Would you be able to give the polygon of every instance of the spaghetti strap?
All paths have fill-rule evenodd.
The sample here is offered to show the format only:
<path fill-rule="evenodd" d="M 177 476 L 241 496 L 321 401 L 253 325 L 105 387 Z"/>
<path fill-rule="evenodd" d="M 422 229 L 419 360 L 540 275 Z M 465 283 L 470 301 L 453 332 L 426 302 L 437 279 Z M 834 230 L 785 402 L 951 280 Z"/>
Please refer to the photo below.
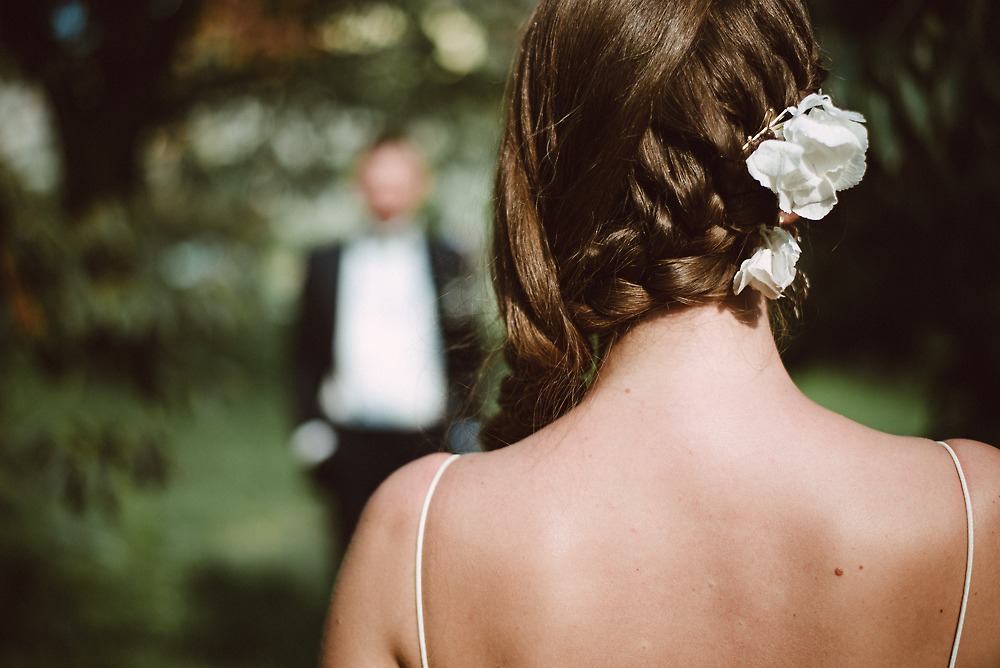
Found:
<path fill-rule="evenodd" d="M 955 451 L 946 442 L 938 441 L 949 453 L 953 461 L 960 480 L 965 501 L 967 528 L 967 561 L 962 601 L 949 664 L 949 668 L 954 668 L 958 653 L 970 589 L 973 562 L 974 544 L 974 527 L 971 498 L 963 469 Z"/>
<path fill-rule="evenodd" d="M 424 534 L 427 516 L 430 503 L 437 485 L 441 477 L 450 464 L 461 455 L 453 454 L 444 461 L 435 474 L 429 486 L 420 512 L 416 545 L 415 570 L 415 589 L 417 628 L 418 634 L 421 664 L 422 668 L 428 668 L 426 643 L 424 625 L 422 599 L 422 558 Z"/>

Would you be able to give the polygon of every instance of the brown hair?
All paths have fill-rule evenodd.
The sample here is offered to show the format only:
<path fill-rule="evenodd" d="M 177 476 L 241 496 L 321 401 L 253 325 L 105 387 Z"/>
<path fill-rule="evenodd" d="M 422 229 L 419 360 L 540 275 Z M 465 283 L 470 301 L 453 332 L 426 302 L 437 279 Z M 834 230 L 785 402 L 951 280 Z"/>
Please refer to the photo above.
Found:
<path fill-rule="evenodd" d="M 777 223 L 777 197 L 751 179 L 743 162 L 742 145 L 761 128 L 767 109 L 779 110 L 797 102 L 802 92 L 815 90 L 825 75 L 806 11 L 800 0 L 542 0 L 530 19 L 511 75 L 506 125 L 500 148 L 495 186 L 494 283 L 508 334 L 501 350 L 510 373 L 500 387 L 500 411 L 483 429 L 484 446 L 491 449 L 519 440 L 562 415 L 584 396 L 588 375 L 609 345 L 631 325 L 654 310 L 720 301 L 730 294 L 732 279 L 752 233 L 760 223 Z"/>

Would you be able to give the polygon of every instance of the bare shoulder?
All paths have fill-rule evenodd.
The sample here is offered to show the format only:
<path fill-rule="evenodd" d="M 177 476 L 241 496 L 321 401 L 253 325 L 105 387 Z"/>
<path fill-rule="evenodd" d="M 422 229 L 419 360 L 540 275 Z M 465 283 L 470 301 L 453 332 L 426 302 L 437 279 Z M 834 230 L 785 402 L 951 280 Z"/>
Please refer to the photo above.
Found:
<path fill-rule="evenodd" d="M 977 534 L 982 534 L 985 541 L 993 540 L 1000 549 L 1000 449 L 978 441 L 962 439 L 950 439 L 946 442 L 954 449 L 962 465 L 972 499 L 975 517 L 975 527 Z"/>
<path fill-rule="evenodd" d="M 399 657 L 408 656 L 416 649 L 414 563 L 417 528 L 421 505 L 434 475 L 447 458 L 447 454 L 439 453 L 421 458 L 399 469 L 379 487 L 366 506 L 357 529 L 344 557 L 334 590 L 324 638 L 322 667 L 329 668 L 344 666 L 397 666 Z"/>
<path fill-rule="evenodd" d="M 948 439 L 947 443 L 954 449 L 961 463 L 974 503 L 974 510 L 976 514 L 976 529 L 1000 534 L 1000 449 L 978 441 L 963 439 Z"/>
<path fill-rule="evenodd" d="M 1000 472 L 1000 448 L 975 440 L 955 438 L 945 441 L 957 452 L 965 468 L 983 469 L 983 472 L 994 477 Z"/>
<path fill-rule="evenodd" d="M 411 462 L 394 472 L 375 492 L 366 507 L 359 524 L 359 534 L 363 531 L 383 533 L 387 531 L 406 531 L 408 524 L 415 530 L 421 505 L 435 474 L 451 455 L 447 453 L 435 453 Z"/>
<path fill-rule="evenodd" d="M 1000 665 L 1000 636 L 995 632 L 1000 625 L 1000 450 L 983 442 L 961 439 L 950 439 L 946 442 L 954 449 L 962 465 L 972 500 L 974 535 L 973 568 L 966 622 L 966 633 L 963 637 L 961 653 L 970 665 Z"/>

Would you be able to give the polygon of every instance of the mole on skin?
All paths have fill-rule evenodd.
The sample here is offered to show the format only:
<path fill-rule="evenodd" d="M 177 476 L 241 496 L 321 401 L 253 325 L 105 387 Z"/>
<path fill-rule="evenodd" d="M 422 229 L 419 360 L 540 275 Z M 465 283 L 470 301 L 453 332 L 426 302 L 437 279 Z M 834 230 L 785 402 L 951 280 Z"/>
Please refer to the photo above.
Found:
<path fill-rule="evenodd" d="M 839 577 L 843 575 L 844 571 L 840 568 L 838 567 L 834 569 L 834 574 Z"/>

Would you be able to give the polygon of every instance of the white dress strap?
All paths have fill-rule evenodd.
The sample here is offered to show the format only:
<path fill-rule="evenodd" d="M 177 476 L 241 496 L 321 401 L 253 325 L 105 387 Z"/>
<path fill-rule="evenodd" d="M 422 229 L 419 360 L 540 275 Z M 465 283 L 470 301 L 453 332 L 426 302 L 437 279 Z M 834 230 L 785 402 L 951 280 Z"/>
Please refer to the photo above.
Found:
<path fill-rule="evenodd" d="M 424 536 L 426 521 L 430 504 L 435 490 L 441 477 L 450 464 L 461 455 L 453 454 L 441 464 L 430 484 L 423 503 L 419 519 L 416 546 L 415 571 L 416 613 L 421 664 L 421 668 L 428 668 L 427 652 L 424 625 L 422 598 L 422 557 Z"/>
<path fill-rule="evenodd" d="M 960 611 L 948 668 L 954 668 L 958 653 L 970 589 L 973 562 L 974 544 L 974 527 L 971 498 L 963 469 L 955 451 L 946 442 L 938 441 L 949 453 L 953 461 L 961 483 L 966 507 L 967 535 L 967 559 L 965 579 Z"/>

